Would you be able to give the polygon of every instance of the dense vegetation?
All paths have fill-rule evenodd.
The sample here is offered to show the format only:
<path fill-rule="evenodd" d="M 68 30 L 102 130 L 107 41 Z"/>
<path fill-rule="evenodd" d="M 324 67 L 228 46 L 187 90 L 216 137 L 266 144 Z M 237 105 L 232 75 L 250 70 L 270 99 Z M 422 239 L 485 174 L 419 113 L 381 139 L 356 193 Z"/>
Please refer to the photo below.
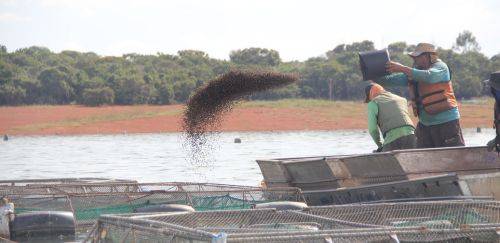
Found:
<path fill-rule="evenodd" d="M 295 72 L 300 74 L 301 82 L 282 89 L 253 95 L 252 99 L 309 98 L 344 100 L 354 100 L 363 96 L 362 88 L 365 84 L 361 79 L 357 52 L 374 50 L 374 44 L 370 40 L 348 44 L 342 44 L 326 52 L 324 56 L 311 58 L 303 62 L 297 61 L 283 62 L 277 51 L 260 48 L 250 48 L 231 52 L 229 61 L 210 58 L 205 52 L 194 50 L 183 50 L 174 55 L 159 53 L 155 55 L 126 54 L 121 57 L 103 57 L 93 53 L 83 53 L 72 51 L 52 52 L 47 48 L 35 46 L 8 52 L 6 46 L 0 45 L 0 105 L 47 104 L 63 104 L 76 103 L 94 106 L 105 104 L 161 104 L 182 103 L 186 101 L 193 91 L 209 80 L 233 68 L 255 68 L 268 69 L 283 72 Z M 469 31 L 465 31 L 458 36 L 452 49 L 439 49 L 439 55 L 450 67 L 453 71 L 454 88 L 459 98 L 467 98 L 487 94 L 480 81 L 486 79 L 491 71 L 500 70 L 500 53 L 490 58 L 481 53 L 474 36 Z M 411 58 L 403 54 L 414 49 L 416 45 L 409 45 L 404 42 L 396 42 L 388 46 L 392 59 L 411 66 Z"/>

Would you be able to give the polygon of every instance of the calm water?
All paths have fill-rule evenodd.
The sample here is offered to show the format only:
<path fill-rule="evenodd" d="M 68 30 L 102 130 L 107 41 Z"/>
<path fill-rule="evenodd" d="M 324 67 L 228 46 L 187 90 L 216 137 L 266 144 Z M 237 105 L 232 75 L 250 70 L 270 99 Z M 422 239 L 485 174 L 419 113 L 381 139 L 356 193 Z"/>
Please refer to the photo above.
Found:
<path fill-rule="evenodd" d="M 178 181 L 209 182 L 248 185 L 258 185 L 262 178 L 259 168 L 254 160 L 258 159 L 364 153 L 372 151 L 375 146 L 368 134 L 358 130 L 348 131 L 280 132 L 223 133 L 218 136 L 210 157 L 210 163 L 204 165 L 194 164 L 189 161 L 189 152 L 183 148 L 183 137 L 180 133 L 158 134 L 111 135 L 66 136 L 38 136 L 12 137 L 8 142 L 0 141 L 0 163 L 4 171 L 1 175 L 0 179 L 16 179 L 70 177 L 99 177 L 133 179 L 143 182 Z M 482 133 L 476 133 L 476 129 L 463 131 L 467 145 L 483 145 L 494 136 L 494 129 L 483 129 Z M 234 143 L 234 138 L 241 138 L 242 143 L 238 144 Z"/>

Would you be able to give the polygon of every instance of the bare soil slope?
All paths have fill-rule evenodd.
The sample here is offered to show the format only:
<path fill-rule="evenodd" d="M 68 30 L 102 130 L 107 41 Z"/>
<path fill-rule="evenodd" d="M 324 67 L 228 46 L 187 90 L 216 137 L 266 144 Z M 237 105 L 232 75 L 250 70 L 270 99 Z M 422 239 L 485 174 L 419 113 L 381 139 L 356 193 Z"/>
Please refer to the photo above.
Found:
<path fill-rule="evenodd" d="M 73 105 L 64 106 L 38 106 L 0 107 L 0 134 L 19 135 L 47 135 L 96 134 L 137 133 L 176 132 L 181 131 L 181 124 L 184 105 L 156 106 L 122 106 L 88 107 Z M 225 117 L 220 130 L 225 131 L 276 131 L 301 130 L 366 129 L 366 105 L 360 102 L 337 102 L 317 100 L 282 100 L 278 101 L 260 101 L 243 103 L 239 105 Z M 462 127 L 491 127 L 492 123 L 493 103 L 490 99 L 466 103 L 460 105 L 461 121 Z"/>

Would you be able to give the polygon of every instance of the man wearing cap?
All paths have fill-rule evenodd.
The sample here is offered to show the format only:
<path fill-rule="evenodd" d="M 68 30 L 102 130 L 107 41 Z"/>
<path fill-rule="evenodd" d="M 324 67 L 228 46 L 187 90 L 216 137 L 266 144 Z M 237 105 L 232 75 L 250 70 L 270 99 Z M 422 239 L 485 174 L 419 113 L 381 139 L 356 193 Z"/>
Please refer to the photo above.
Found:
<path fill-rule="evenodd" d="M 368 103 L 368 130 L 374 141 L 378 147 L 377 152 L 415 148 L 416 146 L 416 138 L 414 134 L 414 126 L 408 112 L 406 99 L 384 90 L 383 87 L 375 83 L 370 83 L 365 89 L 366 98 L 364 103 Z M 382 133 L 383 141 L 382 140 L 380 132 Z"/>
<path fill-rule="evenodd" d="M 496 130 L 496 137 L 492 140 L 488 142 L 487 147 L 488 145 L 488 150 L 491 151 L 495 150 L 495 151 L 500 153 L 500 71 L 495 72 L 490 74 L 490 79 L 485 81 L 485 83 L 489 85 L 490 87 L 491 92 L 495 99 L 494 114 L 494 127 Z"/>
<path fill-rule="evenodd" d="M 458 104 L 454 94 L 451 82 L 451 74 L 447 65 L 438 58 L 435 47 L 431 44 L 425 43 L 419 43 L 416 47 L 415 51 L 408 54 L 413 58 L 414 63 L 413 67 L 408 67 L 396 62 L 390 61 L 386 64 L 386 69 L 390 74 L 376 81 L 383 86 L 408 86 L 412 106 L 414 115 L 420 119 L 416 129 L 418 148 L 448 147 L 455 146 L 465 146 L 459 122 L 460 115 L 458 109 Z"/>

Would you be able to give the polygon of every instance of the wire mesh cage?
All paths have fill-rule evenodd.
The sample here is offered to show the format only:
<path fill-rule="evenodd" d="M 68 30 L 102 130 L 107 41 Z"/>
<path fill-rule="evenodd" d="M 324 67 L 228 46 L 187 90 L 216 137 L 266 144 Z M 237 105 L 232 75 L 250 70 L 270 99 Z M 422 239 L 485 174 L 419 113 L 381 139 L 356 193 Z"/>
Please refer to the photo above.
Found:
<path fill-rule="evenodd" d="M 197 241 L 208 242 L 219 237 L 221 232 L 225 234 L 237 236 L 244 235 L 259 235 L 266 236 L 270 234 L 282 232 L 315 232 L 321 229 L 331 229 L 350 228 L 351 226 L 340 223 L 335 220 L 304 214 L 295 214 L 288 211 L 279 211 L 272 209 L 255 209 L 251 210 L 210 211 L 187 213 L 168 213 L 148 215 L 108 215 L 102 216 L 99 220 L 99 227 L 95 234 L 97 237 L 94 241 L 101 242 L 133 242 L 139 240 L 134 236 L 138 233 L 142 236 L 149 235 L 148 242 L 153 241 L 168 242 L 168 239 L 183 242 Z"/>
<path fill-rule="evenodd" d="M 129 181 L 109 179 L 96 180 L 95 178 L 88 178 L 87 180 L 75 179 L 32 180 L 10 181 L 2 181 L 5 183 L 0 183 L 0 195 L 19 194 L 46 194 L 69 193 L 102 193 L 125 192 L 139 192 L 162 191 L 209 191 L 232 190 L 236 190 L 259 189 L 261 187 L 256 187 L 236 185 L 205 183 L 179 182 L 140 183 L 133 181 Z M 35 180 L 38 183 L 30 183 Z"/>
<path fill-rule="evenodd" d="M 445 230 L 428 230 L 424 231 L 417 229 L 396 229 L 390 230 L 381 228 L 368 230 L 329 230 L 314 232 L 302 232 L 274 233 L 265 235 L 261 234 L 252 235 L 248 234 L 234 235 L 226 238 L 226 242 L 270 242 L 274 243 L 281 242 L 312 242 L 316 243 L 335 242 L 498 242 L 498 234 L 496 228 L 486 227 L 488 228 L 476 228 L 468 230 L 457 229 Z"/>
<path fill-rule="evenodd" d="M 500 202 L 496 201 L 472 200 L 449 200 L 447 201 L 430 201 L 412 202 L 392 203 L 358 204 L 315 207 L 311 207 L 307 211 L 298 213 L 304 213 L 362 224 L 367 224 L 391 227 L 408 227 L 412 226 L 439 229 L 459 228 L 465 225 L 475 225 L 500 224 Z"/>
<path fill-rule="evenodd" d="M 15 180 L 0 180 L 0 196 L 3 196 L 11 194 L 43 194 L 66 193 L 81 193 L 92 192 L 94 189 L 103 191 L 102 190 L 107 189 L 107 191 L 121 191 L 134 190 L 134 185 L 138 182 L 134 180 L 119 179 L 97 178 L 55 178 L 53 179 L 37 179 Z"/>
<path fill-rule="evenodd" d="M 58 211 L 70 211 L 74 213 L 78 225 L 83 226 L 92 224 L 102 214 L 132 213 L 141 208 L 155 205 L 170 204 L 176 204 L 191 205 L 196 211 L 217 210 L 242 209 L 250 208 L 257 203 L 280 201 L 293 201 L 304 202 L 300 189 L 296 188 L 281 188 L 265 189 L 254 187 L 219 184 L 195 183 L 112 183 L 108 184 L 86 184 L 64 185 L 45 185 L 31 186 L 26 190 L 13 189 L 10 194 L 3 194 L 14 203 L 16 213 L 53 210 Z"/>
<path fill-rule="evenodd" d="M 434 202 L 407 203 L 314 207 L 299 211 L 278 211 L 270 209 L 217 211 L 203 212 L 153 214 L 133 215 L 105 215 L 100 217 L 97 228 L 91 238 L 93 242 L 391 242 L 498 242 L 499 219 L 500 203 L 488 201 L 442 201 Z"/>
<path fill-rule="evenodd" d="M 81 178 L 61 178 L 39 179 L 33 179 L 11 180 L 0 180 L 0 187 L 7 186 L 23 186 L 46 185 L 55 185 L 60 184 L 58 185 L 71 184 L 87 184 L 110 183 L 138 183 L 134 180 L 122 179 L 101 178 L 91 177 L 83 177 Z"/>
<path fill-rule="evenodd" d="M 153 221 L 164 222 L 176 225 L 183 227 L 201 230 L 205 230 L 216 234 L 221 229 L 229 230 L 236 232 L 241 230 L 248 231 L 263 231 L 270 230 L 274 231 L 287 230 L 302 230 L 307 228 L 312 230 L 325 229 L 348 228 L 353 228 L 349 224 L 333 219 L 306 214 L 291 213 L 291 211 L 280 211 L 273 209 L 255 209 L 251 210 L 244 210 L 212 211 L 189 213 L 167 214 L 146 215 L 138 216 L 130 216 L 131 218 L 146 219 Z"/>

